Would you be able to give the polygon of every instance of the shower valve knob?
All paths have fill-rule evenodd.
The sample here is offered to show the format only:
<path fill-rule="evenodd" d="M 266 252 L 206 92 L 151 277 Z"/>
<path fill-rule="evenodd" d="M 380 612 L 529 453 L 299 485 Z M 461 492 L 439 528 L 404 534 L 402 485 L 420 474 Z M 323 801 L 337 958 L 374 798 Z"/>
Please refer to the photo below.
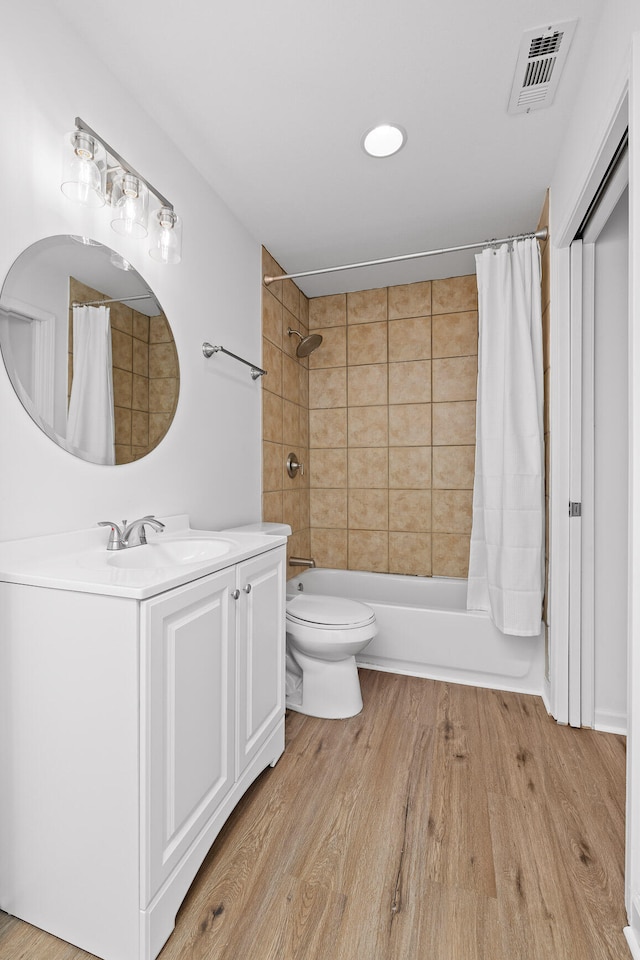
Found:
<path fill-rule="evenodd" d="M 302 478 L 304 475 L 304 465 L 298 461 L 297 455 L 291 451 L 288 456 L 286 464 L 288 476 L 294 479 L 299 469 Z"/>

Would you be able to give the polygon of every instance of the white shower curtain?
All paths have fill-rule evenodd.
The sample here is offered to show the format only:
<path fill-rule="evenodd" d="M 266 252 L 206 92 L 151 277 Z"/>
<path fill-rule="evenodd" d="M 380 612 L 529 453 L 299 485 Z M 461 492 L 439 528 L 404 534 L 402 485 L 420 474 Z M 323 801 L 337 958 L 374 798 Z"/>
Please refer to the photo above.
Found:
<path fill-rule="evenodd" d="M 73 377 L 69 405 L 67 427 L 67 446 L 85 459 L 98 463 L 115 464 L 114 437 L 114 413 L 110 313 L 109 307 L 73 306 Z"/>
<path fill-rule="evenodd" d="M 528 636 L 540 633 L 544 569 L 544 481 L 543 380 L 540 262 L 537 240 L 529 239 L 486 249 L 476 257 L 479 301 L 479 336 L 476 456 L 467 609 L 487 611 L 496 626 L 505 634 Z"/>

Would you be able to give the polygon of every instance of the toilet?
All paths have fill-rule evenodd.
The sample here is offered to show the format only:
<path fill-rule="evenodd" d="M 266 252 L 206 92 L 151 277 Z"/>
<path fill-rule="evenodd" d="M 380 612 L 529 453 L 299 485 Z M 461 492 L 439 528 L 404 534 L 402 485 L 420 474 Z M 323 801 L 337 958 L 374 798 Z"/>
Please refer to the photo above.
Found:
<path fill-rule="evenodd" d="M 363 704 L 355 656 L 375 637 L 377 630 L 374 611 L 363 603 L 349 599 L 320 595 L 299 593 L 287 600 L 286 614 L 287 664 L 286 687 L 286 704 L 288 708 L 311 716 L 330 719 L 342 719 L 354 716 L 362 710 Z"/>
<path fill-rule="evenodd" d="M 286 708 L 311 716 L 328 719 L 344 719 L 358 715 L 363 706 L 357 667 L 355 658 L 377 634 L 375 612 L 364 603 L 349 599 L 301 592 L 287 596 L 286 611 Z M 258 522 L 232 528 L 228 531 L 258 532 L 269 535 L 291 536 L 291 529 L 287 524 Z"/>

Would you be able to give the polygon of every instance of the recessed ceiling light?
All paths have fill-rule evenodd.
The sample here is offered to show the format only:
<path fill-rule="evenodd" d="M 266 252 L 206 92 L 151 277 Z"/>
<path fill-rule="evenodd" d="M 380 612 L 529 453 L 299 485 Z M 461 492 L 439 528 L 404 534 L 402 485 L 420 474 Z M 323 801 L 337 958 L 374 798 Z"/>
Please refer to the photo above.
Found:
<path fill-rule="evenodd" d="M 405 143 L 407 138 L 406 132 L 399 125 L 384 123 L 373 128 L 364 135 L 362 142 L 362 146 L 365 152 L 371 156 L 376 157 L 385 157 L 393 155 L 400 150 Z"/>

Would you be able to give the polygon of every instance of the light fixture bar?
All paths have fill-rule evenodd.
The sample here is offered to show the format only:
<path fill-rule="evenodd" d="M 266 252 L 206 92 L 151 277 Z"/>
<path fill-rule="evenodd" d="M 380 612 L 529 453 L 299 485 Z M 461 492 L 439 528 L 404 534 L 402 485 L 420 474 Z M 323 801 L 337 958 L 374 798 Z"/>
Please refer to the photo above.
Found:
<path fill-rule="evenodd" d="M 121 167 L 128 173 L 134 176 L 144 183 L 148 189 L 160 202 L 161 206 L 167 207 L 173 211 L 173 205 L 166 198 L 126 161 L 122 158 L 120 154 L 104 140 L 90 127 L 80 118 L 76 116 L 75 121 L 76 128 L 88 134 L 101 144 L 109 156 L 116 160 Z"/>

